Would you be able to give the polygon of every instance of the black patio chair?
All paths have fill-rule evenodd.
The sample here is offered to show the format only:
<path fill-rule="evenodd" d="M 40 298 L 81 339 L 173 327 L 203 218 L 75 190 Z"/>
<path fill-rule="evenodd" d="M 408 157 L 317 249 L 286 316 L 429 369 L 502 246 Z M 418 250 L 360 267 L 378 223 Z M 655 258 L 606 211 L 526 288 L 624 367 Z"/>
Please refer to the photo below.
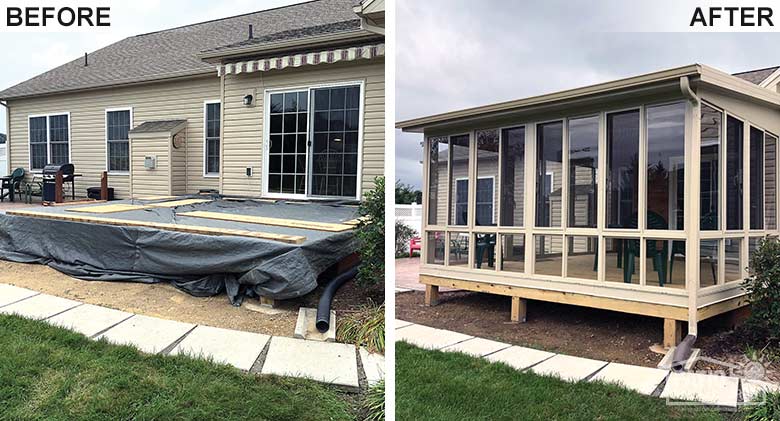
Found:
<path fill-rule="evenodd" d="M 21 184 L 24 178 L 25 172 L 24 168 L 16 168 L 10 175 L 2 179 L 0 186 L 0 202 L 4 201 L 5 197 L 9 197 L 13 203 L 15 193 L 21 197 L 22 194 L 21 189 Z"/>

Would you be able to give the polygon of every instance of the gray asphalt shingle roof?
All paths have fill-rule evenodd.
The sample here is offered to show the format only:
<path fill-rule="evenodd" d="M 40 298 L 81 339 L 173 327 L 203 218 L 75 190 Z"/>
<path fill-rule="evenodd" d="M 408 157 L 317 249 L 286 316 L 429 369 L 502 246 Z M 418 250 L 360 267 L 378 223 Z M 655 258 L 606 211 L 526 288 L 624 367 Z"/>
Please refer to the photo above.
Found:
<path fill-rule="evenodd" d="M 145 122 L 131 130 L 130 130 L 129 134 L 152 133 L 161 133 L 168 132 L 174 129 L 183 123 L 186 123 L 187 120 L 160 120 L 158 121 L 149 121 Z"/>
<path fill-rule="evenodd" d="M 289 39 L 294 39 L 341 32 L 356 31 L 361 28 L 360 19 L 355 19 L 346 21 L 303 28 L 289 30 L 261 36 L 255 36 L 250 39 L 243 40 L 237 43 L 218 47 L 209 51 L 218 51 L 241 47 L 281 41 Z"/>
<path fill-rule="evenodd" d="M 780 66 L 776 66 L 769 68 L 754 70 L 732 74 L 732 75 L 757 85 L 764 81 L 768 77 L 777 70 Z"/>
<path fill-rule="evenodd" d="M 6 99 L 152 80 L 216 71 L 213 65 L 202 61 L 196 56 L 201 52 L 246 41 L 248 36 L 248 25 L 253 24 L 254 38 L 280 40 L 285 36 L 292 37 L 308 36 L 307 28 L 314 28 L 336 24 L 331 30 L 346 30 L 358 18 L 352 8 L 354 0 L 317 0 L 309 2 L 237 16 L 189 25 L 127 38 L 89 54 L 89 66 L 84 67 L 84 56 L 0 92 L 0 99 Z"/>

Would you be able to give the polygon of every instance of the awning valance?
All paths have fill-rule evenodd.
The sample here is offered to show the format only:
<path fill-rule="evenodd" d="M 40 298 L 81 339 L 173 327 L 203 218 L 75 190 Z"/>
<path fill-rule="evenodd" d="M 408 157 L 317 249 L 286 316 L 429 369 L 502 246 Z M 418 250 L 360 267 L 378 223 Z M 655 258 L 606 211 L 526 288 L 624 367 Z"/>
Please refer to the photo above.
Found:
<path fill-rule="evenodd" d="M 385 43 L 354 47 L 346 47 L 317 52 L 298 54 L 232 63 L 217 66 L 218 77 L 224 74 L 235 74 L 274 70 L 282 69 L 290 67 L 300 67 L 308 65 L 315 65 L 325 63 L 333 63 L 345 61 L 353 61 L 361 59 L 372 59 L 384 56 Z"/>

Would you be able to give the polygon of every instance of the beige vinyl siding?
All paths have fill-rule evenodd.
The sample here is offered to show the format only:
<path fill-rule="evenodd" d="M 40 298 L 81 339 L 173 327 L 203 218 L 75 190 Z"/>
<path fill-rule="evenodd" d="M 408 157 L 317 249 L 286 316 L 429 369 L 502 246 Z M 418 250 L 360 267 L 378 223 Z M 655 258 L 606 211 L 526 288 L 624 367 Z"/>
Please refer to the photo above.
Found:
<path fill-rule="evenodd" d="M 225 98 L 223 103 L 222 186 L 222 194 L 260 195 L 262 191 L 264 89 L 283 88 L 303 88 L 331 83 L 358 81 L 364 81 L 364 103 L 361 175 L 363 193 L 372 188 L 374 177 L 384 174 L 384 60 L 376 60 L 369 63 L 326 64 L 298 69 L 225 75 Z M 248 94 L 255 96 L 255 106 L 243 106 L 243 97 Z M 246 167 L 252 167 L 254 174 L 250 177 L 246 176 Z"/>
<path fill-rule="evenodd" d="M 173 195 L 181 195 L 187 193 L 186 188 L 188 163 L 197 169 L 198 167 L 196 162 L 187 163 L 187 157 L 186 148 L 182 147 L 177 149 L 170 146 L 169 148 L 171 156 L 171 180 L 172 184 L 171 189 Z M 183 136 L 186 138 L 188 131 L 186 128 L 177 136 Z M 169 145 L 171 145 L 172 139 L 167 139 Z"/>
<path fill-rule="evenodd" d="M 168 136 L 162 134 L 154 136 L 149 136 L 131 137 L 131 176 L 132 188 L 131 192 L 133 196 L 154 195 L 168 195 L 172 194 L 170 184 L 170 160 L 168 152 Z M 156 156 L 156 168 L 152 169 L 145 168 L 145 156 Z"/>
<path fill-rule="evenodd" d="M 218 189 L 219 179 L 203 177 L 203 105 L 205 100 L 220 99 L 219 79 L 214 75 L 208 77 L 71 93 L 9 101 L 10 111 L 10 168 L 22 167 L 29 170 L 28 115 L 45 114 L 55 112 L 71 112 L 71 160 L 77 172 L 84 175 L 76 181 L 77 196 L 85 196 L 87 187 L 100 185 L 100 175 L 106 168 L 105 109 L 110 108 L 133 107 L 133 127 L 146 121 L 176 119 L 187 119 L 187 137 L 186 145 L 187 165 L 187 192 L 192 193 L 204 188 Z M 129 175 L 109 175 L 109 186 L 114 188 L 117 198 L 129 197 Z"/>

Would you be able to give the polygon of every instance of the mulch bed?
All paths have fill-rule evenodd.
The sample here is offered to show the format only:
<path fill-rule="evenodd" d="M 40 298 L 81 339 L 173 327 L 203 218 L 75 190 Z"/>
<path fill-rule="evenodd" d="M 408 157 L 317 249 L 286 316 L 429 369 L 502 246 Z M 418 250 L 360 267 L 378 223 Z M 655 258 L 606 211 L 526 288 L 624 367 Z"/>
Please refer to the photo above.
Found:
<path fill-rule="evenodd" d="M 663 342 L 663 319 L 641 316 L 584 307 L 528 300 L 527 323 L 515 324 L 509 322 L 511 298 L 503 296 L 463 291 L 440 293 L 440 304 L 433 307 L 424 307 L 424 293 L 415 291 L 396 295 L 396 318 L 428 326 L 445 329 L 503 342 L 577 356 L 635 365 L 655 367 L 664 356 L 651 351 L 650 346 Z M 702 348 L 702 355 L 720 360 L 744 363 L 744 340 L 738 332 L 729 331 L 724 328 L 722 319 L 716 318 L 700 323 L 700 337 L 695 346 Z M 780 380 L 772 370 L 779 368 L 775 362 L 770 367 L 769 380 Z M 700 362 L 697 368 L 705 368 Z"/>

